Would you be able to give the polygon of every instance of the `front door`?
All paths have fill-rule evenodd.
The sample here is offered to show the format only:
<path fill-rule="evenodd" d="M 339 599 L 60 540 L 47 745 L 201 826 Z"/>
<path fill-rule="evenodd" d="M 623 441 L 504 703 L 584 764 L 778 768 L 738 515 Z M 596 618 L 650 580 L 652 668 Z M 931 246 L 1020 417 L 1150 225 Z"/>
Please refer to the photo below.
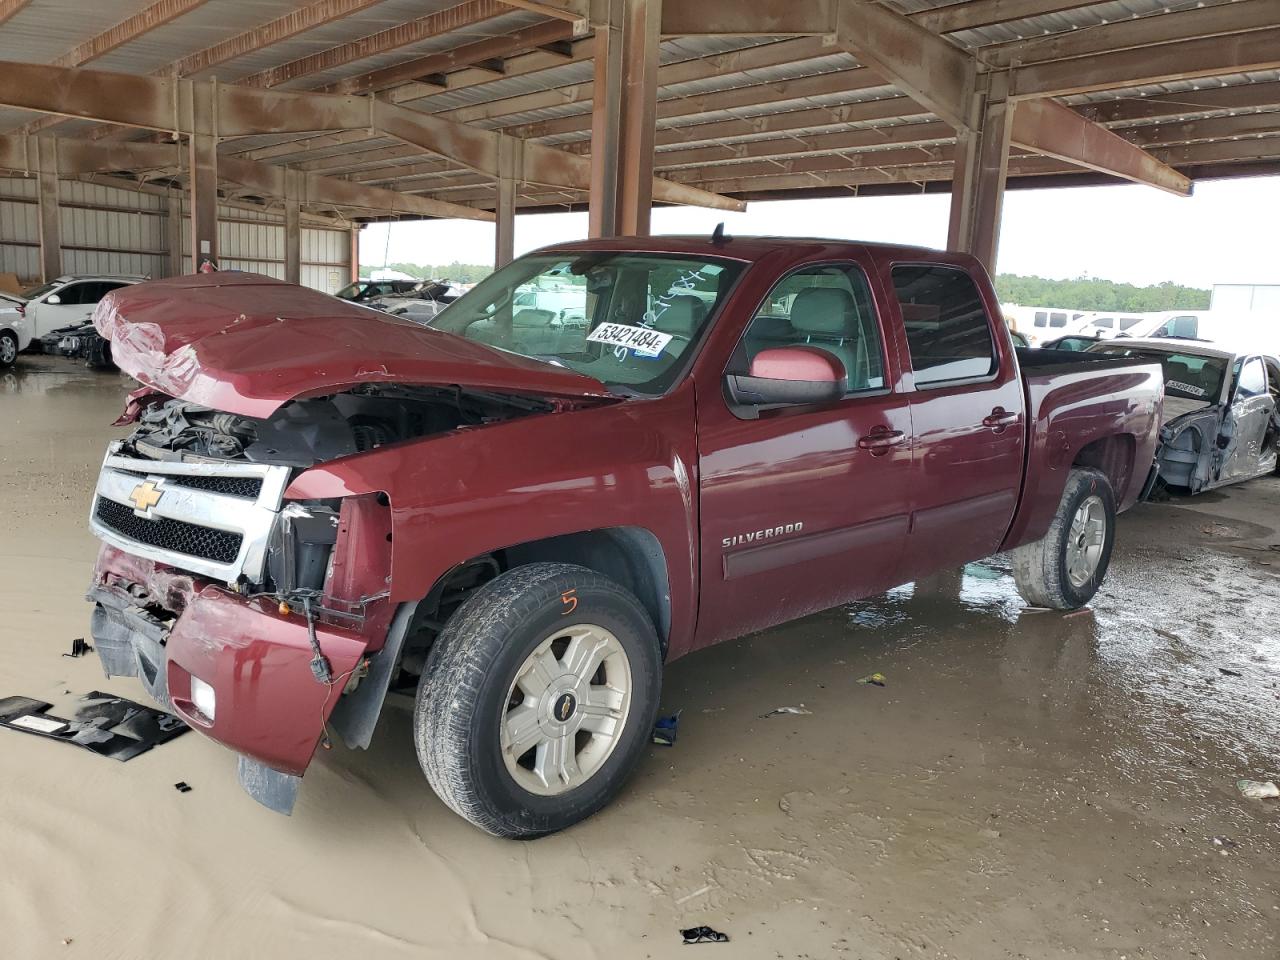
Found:
<path fill-rule="evenodd" d="M 729 372 L 742 373 L 761 349 L 799 344 L 825 349 L 840 359 L 849 378 L 846 396 L 839 402 L 746 410 L 731 409 L 719 382 L 698 383 L 698 427 L 702 555 L 698 645 L 724 640 L 886 589 L 898 582 L 899 553 L 907 530 L 912 458 L 908 402 L 898 386 L 898 365 L 892 339 L 886 337 L 863 270 L 852 262 L 812 264 L 785 275 L 757 308 L 731 362 Z"/>
<path fill-rule="evenodd" d="M 910 533 L 901 570 L 908 580 L 986 557 L 998 549 L 1012 521 L 1021 487 L 1026 429 L 1022 385 L 1005 336 L 996 336 L 991 312 L 972 276 L 962 268 L 944 265 L 899 263 L 889 266 L 885 285 L 894 291 L 906 334 L 913 389 L 910 402 L 915 464 Z"/>
<path fill-rule="evenodd" d="M 1272 423 L 1275 401 L 1268 388 L 1268 373 L 1262 358 L 1254 356 L 1241 361 L 1233 372 L 1235 380 L 1227 414 L 1230 432 L 1224 431 L 1228 441 L 1220 477 L 1221 482 L 1232 482 L 1250 478 L 1275 469 L 1275 447 L 1267 443 L 1268 431 Z"/>

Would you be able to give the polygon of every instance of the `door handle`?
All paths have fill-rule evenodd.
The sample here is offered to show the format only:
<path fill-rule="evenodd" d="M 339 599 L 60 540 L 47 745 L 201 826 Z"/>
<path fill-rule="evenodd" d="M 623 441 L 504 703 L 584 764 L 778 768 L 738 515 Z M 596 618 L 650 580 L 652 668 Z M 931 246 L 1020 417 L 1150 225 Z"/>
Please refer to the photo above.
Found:
<path fill-rule="evenodd" d="M 1003 431 L 1004 428 L 1014 424 L 1018 418 L 1018 414 L 1005 411 L 1002 407 L 998 407 L 993 410 L 991 414 L 984 418 L 982 422 L 983 426 L 990 428 L 998 432 Z"/>
<path fill-rule="evenodd" d="M 874 428 L 868 435 L 857 439 L 857 446 L 861 449 L 869 450 L 873 456 L 880 456 L 886 454 L 892 447 L 902 444 L 907 438 L 903 431 L 889 429 L 882 426 Z"/>

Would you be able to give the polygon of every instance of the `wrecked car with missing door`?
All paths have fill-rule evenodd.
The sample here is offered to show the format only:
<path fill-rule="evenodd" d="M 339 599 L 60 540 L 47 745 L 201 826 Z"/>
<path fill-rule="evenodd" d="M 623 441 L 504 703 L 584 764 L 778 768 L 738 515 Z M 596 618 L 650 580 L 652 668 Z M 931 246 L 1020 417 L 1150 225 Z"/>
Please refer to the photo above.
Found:
<path fill-rule="evenodd" d="M 317 746 L 330 735 L 366 748 L 390 691 L 415 692 L 414 742 L 428 782 L 450 808 L 494 835 L 533 838 L 594 814 L 618 791 L 650 739 L 665 664 L 694 650 L 1010 549 L 1019 588 L 1032 604 L 1070 609 L 1088 602 L 1106 573 L 1118 513 L 1138 500 L 1153 456 L 1162 400 L 1160 365 L 1144 361 L 1014 352 L 988 277 L 973 258 L 921 249 L 811 240 L 672 237 L 581 242 L 535 252 L 498 271 L 423 327 L 270 279 L 235 273 L 176 278 L 114 294 L 95 317 L 120 367 L 143 383 L 125 410 L 134 432 L 110 447 L 99 479 L 90 522 L 103 543 L 91 583 L 94 640 L 107 673 L 134 676 L 195 729 L 238 752 L 241 783 L 263 803 L 287 811 Z M 550 288 L 586 320 L 570 326 L 528 303 Z"/>
<path fill-rule="evenodd" d="M 1280 360 L 1255 353 L 1231 351 L 1214 344 L 1168 339 L 1106 341 L 1089 348 L 1090 353 L 1105 356 L 1121 356 L 1160 362 L 1165 376 L 1164 420 L 1156 458 L 1160 483 L 1193 494 L 1276 472 L 1280 439 Z"/>

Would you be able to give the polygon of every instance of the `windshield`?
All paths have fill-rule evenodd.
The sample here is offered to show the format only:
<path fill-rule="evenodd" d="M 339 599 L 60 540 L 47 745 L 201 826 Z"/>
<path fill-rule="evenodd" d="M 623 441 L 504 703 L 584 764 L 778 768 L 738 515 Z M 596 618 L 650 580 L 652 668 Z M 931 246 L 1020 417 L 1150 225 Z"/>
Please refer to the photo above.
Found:
<path fill-rule="evenodd" d="M 368 288 L 368 282 L 354 282 L 344 287 L 335 294 L 339 298 L 349 300 L 357 300 Z"/>
<path fill-rule="evenodd" d="M 29 300 L 35 299 L 57 288 L 62 285 L 57 281 L 52 281 L 32 287 L 23 292 L 22 296 Z"/>
<path fill-rule="evenodd" d="M 1089 352 L 1128 357 L 1136 357 L 1160 362 L 1163 368 L 1166 394 L 1179 397 L 1213 403 L 1219 402 L 1227 367 L 1227 360 L 1223 358 L 1143 348 L 1128 348 L 1112 342 L 1093 346 Z"/>
<path fill-rule="evenodd" d="M 665 392 L 683 373 L 716 310 L 745 264 L 734 261 L 661 255 L 599 251 L 586 253 L 536 254 L 514 261 L 443 310 L 432 323 L 433 327 L 502 349 L 569 368 L 626 392 L 654 395 Z"/>

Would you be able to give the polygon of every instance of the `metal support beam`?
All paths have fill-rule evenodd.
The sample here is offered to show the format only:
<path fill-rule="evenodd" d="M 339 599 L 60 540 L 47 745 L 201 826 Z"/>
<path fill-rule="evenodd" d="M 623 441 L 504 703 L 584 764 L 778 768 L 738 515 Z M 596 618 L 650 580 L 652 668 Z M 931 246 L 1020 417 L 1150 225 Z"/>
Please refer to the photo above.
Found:
<path fill-rule="evenodd" d="M 1125 88 L 1178 80 L 1280 69 L 1280 25 L 1272 28 L 1224 36 L 1210 36 L 1094 55 L 1090 57 L 1051 61 L 1021 67 L 1014 74 L 1012 95 L 1017 99 L 1052 97 L 1117 88 Z"/>
<path fill-rule="evenodd" d="M 61 275 L 60 216 L 56 152 L 46 149 L 37 149 L 38 209 L 42 280 L 48 282 Z"/>
<path fill-rule="evenodd" d="M 238 83 L 256 87 L 270 87 L 316 73 L 334 69 L 355 61 L 390 52 L 410 44 L 417 43 L 477 24 L 509 12 L 509 8 L 497 0 L 465 0 L 456 5 L 345 43 L 261 71 L 243 79 Z"/>
<path fill-rule="evenodd" d="M 839 44 L 914 100 L 957 129 L 963 127 L 968 119 L 964 92 L 974 89 L 977 64 L 972 56 L 907 18 L 871 0 L 840 0 L 837 34 Z"/>
<path fill-rule="evenodd" d="M 704 0 L 672 0 L 663 12 L 661 20 L 662 36 L 710 35 L 715 36 L 766 36 L 770 37 L 820 35 L 832 33 L 833 21 L 832 0 Z"/>
<path fill-rule="evenodd" d="M 662 0 L 607 0 L 607 14 L 596 32 L 596 65 L 593 106 L 589 228 L 590 236 L 648 235 L 653 194 L 656 95 Z"/>
<path fill-rule="evenodd" d="M 168 276 L 181 276 L 186 271 L 183 240 L 183 206 L 181 196 L 174 193 L 167 198 L 166 233 L 168 252 Z"/>
<path fill-rule="evenodd" d="M 362 228 L 359 226 L 353 226 L 350 231 L 349 279 L 351 283 L 359 280 L 360 264 L 360 233 Z"/>
<path fill-rule="evenodd" d="M 495 208 L 495 268 L 500 268 L 511 262 L 514 257 L 514 231 L 517 193 L 519 182 L 519 173 L 523 164 L 520 149 L 523 145 L 515 141 L 502 141 L 499 151 L 499 176 L 497 182 L 497 200 Z"/>
<path fill-rule="evenodd" d="M 1160 12 L 1138 17 L 1121 19 L 1081 28 L 987 46 L 982 49 L 982 60 L 990 66 L 1028 65 L 1037 62 L 1094 56 L 1121 50 L 1139 48 L 1186 40 L 1241 33 L 1275 26 L 1280 13 L 1274 0 L 1236 0 L 1232 2 L 1172 12 Z M 1076 66 L 1088 70 L 1088 62 L 1078 62 Z"/>
<path fill-rule="evenodd" d="M 981 89 L 976 58 L 911 20 L 871 0 L 839 0 L 837 39 L 845 48 L 959 131 L 972 130 L 974 119 L 966 93 Z M 1012 142 L 1045 155 L 1184 195 L 1190 193 L 1190 181 L 1142 150 L 1060 104 L 1047 102 L 1040 111 L 1014 112 L 1012 123 Z M 1009 84 L 1011 89 L 1022 82 L 1020 71 Z"/>
<path fill-rule="evenodd" d="M 188 144 L 188 184 L 191 214 L 191 246 L 194 266 L 197 271 L 207 260 L 216 266 L 218 262 L 217 188 L 218 164 L 215 100 L 215 88 L 208 85 L 192 85 L 188 124 L 190 132 Z"/>
<path fill-rule="evenodd" d="M 295 170 L 285 170 L 284 214 L 285 281 L 297 284 L 301 284 L 301 226 L 300 219 L 301 175 Z"/>
<path fill-rule="evenodd" d="M 490 177 L 497 176 L 498 144 L 503 134 L 461 124 L 373 98 L 293 92 L 160 79 L 97 71 L 0 61 L 0 104 L 189 135 L 204 132 L 194 127 L 189 103 L 209 101 L 200 116 L 217 118 L 219 136 L 287 132 L 371 128 L 458 162 Z M 585 158 L 539 144 L 528 144 L 524 150 L 524 180 L 555 186 L 586 188 L 591 181 L 590 166 Z M 652 195 L 660 201 L 733 210 L 746 209 L 742 202 L 651 177 Z M 626 0 L 630 3 L 652 3 L 660 0 Z"/>
<path fill-rule="evenodd" d="M 1064 104 L 1049 99 L 1018 102 L 1013 114 L 1012 143 L 1035 152 L 1138 183 L 1150 185 L 1180 196 L 1190 196 L 1192 187 L 1189 179 L 1144 150 L 1107 129 L 1085 118 Z"/>
<path fill-rule="evenodd" d="M 957 134 L 948 235 L 948 250 L 973 254 L 994 276 L 1012 127 L 1012 106 L 1007 100 L 1008 76 L 1004 73 L 982 75 L 972 95 L 970 123 Z"/>
<path fill-rule="evenodd" d="M 415 58 L 332 83 L 322 88 L 323 92 L 339 94 L 363 94 L 374 93 L 427 77 L 444 76 L 451 87 L 450 71 L 460 70 L 494 58 L 503 58 L 550 43 L 568 39 L 572 34 L 572 25 L 557 20 L 539 24 L 516 32 L 483 39 L 447 50 Z M 487 79 L 496 79 L 490 74 Z"/>

